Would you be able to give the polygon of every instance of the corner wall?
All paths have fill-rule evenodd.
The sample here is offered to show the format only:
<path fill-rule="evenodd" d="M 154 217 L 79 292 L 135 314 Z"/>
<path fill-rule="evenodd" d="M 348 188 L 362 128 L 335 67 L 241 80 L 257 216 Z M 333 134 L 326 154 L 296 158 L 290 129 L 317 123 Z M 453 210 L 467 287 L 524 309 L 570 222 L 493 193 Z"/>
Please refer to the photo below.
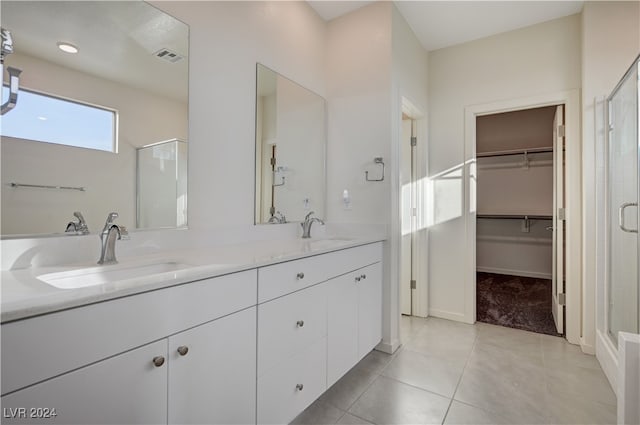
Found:
<path fill-rule="evenodd" d="M 465 108 L 474 105 L 522 98 L 579 88 L 581 84 L 580 58 L 581 34 L 581 23 L 579 14 L 439 50 L 429 52 L 429 78 L 430 142 L 429 155 L 430 183 L 433 187 L 433 199 L 430 206 L 429 264 L 430 298 L 429 306 L 431 315 L 462 321 L 470 314 L 465 307 L 465 266 L 467 259 L 467 238 L 465 202 L 464 196 L 466 183 L 463 178 L 465 162 L 470 159 L 471 152 L 465 153 Z"/>
<path fill-rule="evenodd" d="M 611 92 L 640 51 L 640 2 L 585 1 L 582 16 L 582 84 L 583 180 L 583 220 L 584 248 L 583 252 L 584 278 L 583 344 L 593 348 L 615 391 L 616 362 L 614 348 L 610 343 L 606 334 L 605 313 L 606 294 L 605 281 L 605 173 L 605 107 L 604 100 Z"/>

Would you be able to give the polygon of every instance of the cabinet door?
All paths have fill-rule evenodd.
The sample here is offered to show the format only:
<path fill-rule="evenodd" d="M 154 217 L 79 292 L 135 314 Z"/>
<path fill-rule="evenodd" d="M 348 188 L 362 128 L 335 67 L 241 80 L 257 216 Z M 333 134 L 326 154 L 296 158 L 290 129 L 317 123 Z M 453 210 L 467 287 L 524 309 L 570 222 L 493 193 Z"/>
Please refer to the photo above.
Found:
<path fill-rule="evenodd" d="M 2 397 L 3 418 L 2 423 L 8 424 L 17 423 L 77 424 L 161 424 L 167 422 L 167 340 L 165 339 L 110 358 Z M 165 360 L 158 367 L 154 364 L 153 359 L 161 355 Z"/>
<path fill-rule="evenodd" d="M 330 280 L 326 283 L 328 287 L 328 327 L 327 331 L 328 342 L 327 386 L 331 386 L 351 368 L 358 360 L 358 288 L 355 278 L 361 274 L 350 273 Z"/>
<path fill-rule="evenodd" d="M 381 341 L 382 319 L 382 282 L 381 263 L 377 263 L 359 270 L 358 276 L 360 279 L 357 284 L 358 288 L 358 360 L 362 358 L 376 346 Z"/>
<path fill-rule="evenodd" d="M 256 308 L 253 307 L 183 332 L 169 338 L 169 356 L 170 360 L 169 379 L 169 424 L 245 424 L 256 423 Z"/>

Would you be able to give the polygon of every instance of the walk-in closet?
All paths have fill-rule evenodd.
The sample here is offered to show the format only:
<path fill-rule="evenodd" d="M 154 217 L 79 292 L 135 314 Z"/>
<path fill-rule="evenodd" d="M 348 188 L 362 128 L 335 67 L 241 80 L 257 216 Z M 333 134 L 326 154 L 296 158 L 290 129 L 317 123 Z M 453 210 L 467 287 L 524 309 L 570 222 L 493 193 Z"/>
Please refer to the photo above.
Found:
<path fill-rule="evenodd" d="M 477 193 L 476 260 L 477 277 L 476 298 L 477 321 L 554 335 L 563 333 L 563 285 L 564 241 L 563 215 L 564 190 L 563 105 L 558 105 L 479 116 L 476 120 Z"/>

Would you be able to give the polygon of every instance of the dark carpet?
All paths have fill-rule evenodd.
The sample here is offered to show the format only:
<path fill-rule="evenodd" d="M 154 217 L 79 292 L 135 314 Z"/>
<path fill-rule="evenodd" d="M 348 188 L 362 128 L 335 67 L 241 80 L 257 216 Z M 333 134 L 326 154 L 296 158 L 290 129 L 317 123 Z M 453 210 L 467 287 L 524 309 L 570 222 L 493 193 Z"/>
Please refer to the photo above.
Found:
<path fill-rule="evenodd" d="M 548 279 L 542 279 L 489 273 L 477 272 L 477 320 L 481 322 L 503 326 L 550 335 L 558 336 L 552 313 L 552 281 Z"/>

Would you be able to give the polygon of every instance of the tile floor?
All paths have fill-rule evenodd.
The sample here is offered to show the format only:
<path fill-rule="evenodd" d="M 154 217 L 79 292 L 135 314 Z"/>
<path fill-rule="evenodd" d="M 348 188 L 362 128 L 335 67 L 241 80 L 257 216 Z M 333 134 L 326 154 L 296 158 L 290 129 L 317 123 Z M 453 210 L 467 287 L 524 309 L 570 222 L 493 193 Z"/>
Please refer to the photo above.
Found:
<path fill-rule="evenodd" d="M 298 424 L 595 424 L 616 424 L 616 401 L 615 396 L 595 357 L 583 354 L 580 349 L 561 338 L 481 323 L 470 325 L 434 318 L 403 317 L 401 323 L 402 347 L 392 356 L 374 350 L 291 423 Z"/>

